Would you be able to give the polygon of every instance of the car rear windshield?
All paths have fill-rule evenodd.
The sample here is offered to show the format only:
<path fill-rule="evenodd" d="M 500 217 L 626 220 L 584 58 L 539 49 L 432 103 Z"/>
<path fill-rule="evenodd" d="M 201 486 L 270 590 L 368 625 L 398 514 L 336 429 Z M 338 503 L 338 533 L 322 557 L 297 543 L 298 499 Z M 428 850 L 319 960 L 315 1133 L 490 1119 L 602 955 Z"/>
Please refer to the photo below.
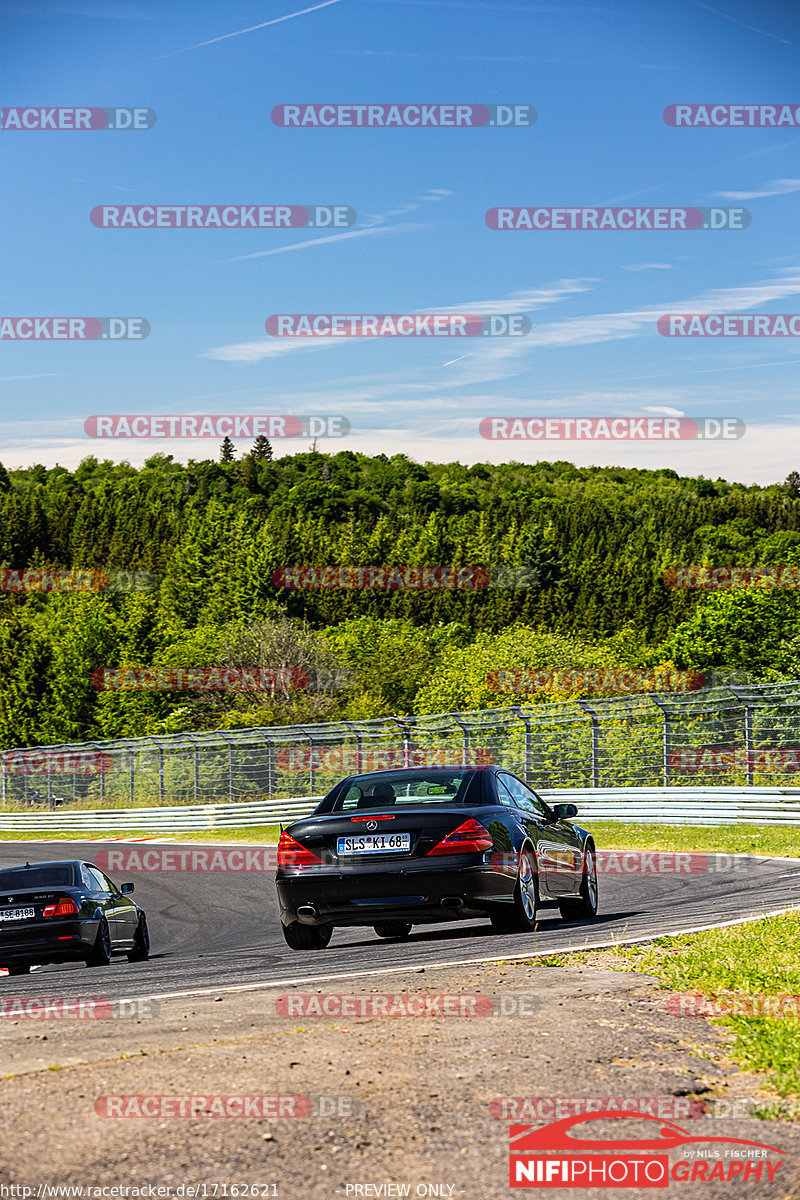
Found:
<path fill-rule="evenodd" d="M 7 891 L 15 889 L 50 887 L 65 887 L 72 886 L 74 881 L 74 870 L 72 864 L 38 865 L 30 867 L 22 867 L 0 870 L 0 891 Z"/>
<path fill-rule="evenodd" d="M 385 772 L 354 777 L 342 791 L 330 811 L 336 812 L 358 809 L 426 805 L 450 805 L 463 803 L 467 788 L 472 776 L 470 772 L 456 769 L 453 773 L 420 769 L 411 771 Z"/>

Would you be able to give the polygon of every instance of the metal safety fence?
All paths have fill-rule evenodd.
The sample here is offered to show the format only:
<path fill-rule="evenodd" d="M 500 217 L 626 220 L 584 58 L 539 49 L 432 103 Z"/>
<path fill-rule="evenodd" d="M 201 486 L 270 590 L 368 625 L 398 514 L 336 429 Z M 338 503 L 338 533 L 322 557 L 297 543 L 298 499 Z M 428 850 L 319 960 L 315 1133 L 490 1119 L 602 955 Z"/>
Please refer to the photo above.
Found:
<path fill-rule="evenodd" d="M 323 794 L 344 774 L 402 766 L 500 763 L 526 778 L 538 789 L 580 788 L 785 787 L 800 783 L 800 681 L 775 684 L 717 687 L 682 693 L 661 693 L 447 713 L 311 725 L 221 730 L 13 749 L 0 753 L 0 808 L 9 811 L 71 807 L 88 809 L 166 805 L 232 804 Z"/>
<path fill-rule="evenodd" d="M 717 826 L 733 824 L 800 825 L 800 788 L 689 788 L 544 789 L 540 793 L 548 802 L 573 801 L 578 807 L 578 821 L 582 824 L 598 820 Z M 209 805 L 152 806 L 139 808 L 88 809 L 44 811 L 0 812 L 0 830 L 8 832 L 42 831 L 92 832 L 108 836 L 116 833 L 163 834 L 178 838 L 181 832 L 218 830 L 223 842 L 225 829 L 286 825 L 312 813 L 322 795 L 262 802 Z"/>

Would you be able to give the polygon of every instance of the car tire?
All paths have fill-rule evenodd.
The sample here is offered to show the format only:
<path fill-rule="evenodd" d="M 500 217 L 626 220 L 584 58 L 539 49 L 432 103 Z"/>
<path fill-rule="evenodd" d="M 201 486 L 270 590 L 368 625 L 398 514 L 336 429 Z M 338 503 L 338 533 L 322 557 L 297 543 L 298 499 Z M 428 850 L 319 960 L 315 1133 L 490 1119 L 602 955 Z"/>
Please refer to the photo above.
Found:
<path fill-rule="evenodd" d="M 570 921 L 592 919 L 597 915 L 598 905 L 598 893 L 596 851 L 593 843 L 587 843 L 583 863 L 583 869 L 579 900 L 564 901 L 558 905 L 562 919 Z"/>
<path fill-rule="evenodd" d="M 373 926 L 375 933 L 382 938 L 391 938 L 404 939 L 408 937 L 412 928 L 412 923 L 396 922 L 394 923 L 381 923 Z"/>
<path fill-rule="evenodd" d="M 312 926 L 308 925 L 303 925 L 298 922 L 293 922 L 288 925 L 282 925 L 283 935 L 288 946 L 295 950 L 314 950 L 326 948 L 332 937 L 333 925 Z"/>
<path fill-rule="evenodd" d="M 14 963 L 12 964 L 8 964 L 7 968 L 9 976 L 16 976 L 29 974 L 31 970 L 31 963 Z"/>
<path fill-rule="evenodd" d="M 538 922 L 539 906 L 538 877 L 535 858 L 531 848 L 527 847 L 520 853 L 517 882 L 514 894 L 512 928 L 517 931 L 529 932 L 534 930 Z"/>
<path fill-rule="evenodd" d="M 86 958 L 87 967 L 108 966 L 111 960 L 111 941 L 106 918 L 102 917 L 99 923 L 95 942 L 91 952 Z"/>
<path fill-rule="evenodd" d="M 150 948 L 149 934 L 145 914 L 140 913 L 134 939 L 133 949 L 127 953 L 127 957 L 129 962 L 145 961 L 149 958 Z"/>

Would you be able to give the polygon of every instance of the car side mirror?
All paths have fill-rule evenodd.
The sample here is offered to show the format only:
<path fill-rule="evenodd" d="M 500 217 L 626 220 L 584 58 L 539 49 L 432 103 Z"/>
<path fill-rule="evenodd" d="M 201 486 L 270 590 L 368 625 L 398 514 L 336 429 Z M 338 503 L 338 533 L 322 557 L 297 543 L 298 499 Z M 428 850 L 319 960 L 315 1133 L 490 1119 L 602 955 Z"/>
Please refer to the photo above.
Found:
<path fill-rule="evenodd" d="M 553 815 L 555 820 L 568 820 L 578 815 L 578 809 L 576 805 L 572 803 L 560 803 L 552 806 Z"/>
<path fill-rule="evenodd" d="M 130 894 L 134 892 L 134 884 L 131 882 L 125 882 L 120 887 L 120 893 L 124 895 Z"/>

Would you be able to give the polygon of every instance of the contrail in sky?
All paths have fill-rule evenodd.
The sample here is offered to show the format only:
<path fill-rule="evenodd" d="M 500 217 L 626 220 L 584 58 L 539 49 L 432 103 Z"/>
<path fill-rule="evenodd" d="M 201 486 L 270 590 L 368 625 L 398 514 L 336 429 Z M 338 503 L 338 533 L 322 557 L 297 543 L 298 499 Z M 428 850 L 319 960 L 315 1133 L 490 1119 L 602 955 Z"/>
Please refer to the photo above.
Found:
<path fill-rule="evenodd" d="M 341 0 L 323 0 L 325 1 L 312 7 L 279 17 L 239 31 L 235 31 L 170 53 L 174 54 L 181 53 L 196 48 L 200 48 L 234 37 L 238 36 L 282 22 L 341 2 Z M 158 56 L 162 58 L 171 56 L 169 55 Z"/>

